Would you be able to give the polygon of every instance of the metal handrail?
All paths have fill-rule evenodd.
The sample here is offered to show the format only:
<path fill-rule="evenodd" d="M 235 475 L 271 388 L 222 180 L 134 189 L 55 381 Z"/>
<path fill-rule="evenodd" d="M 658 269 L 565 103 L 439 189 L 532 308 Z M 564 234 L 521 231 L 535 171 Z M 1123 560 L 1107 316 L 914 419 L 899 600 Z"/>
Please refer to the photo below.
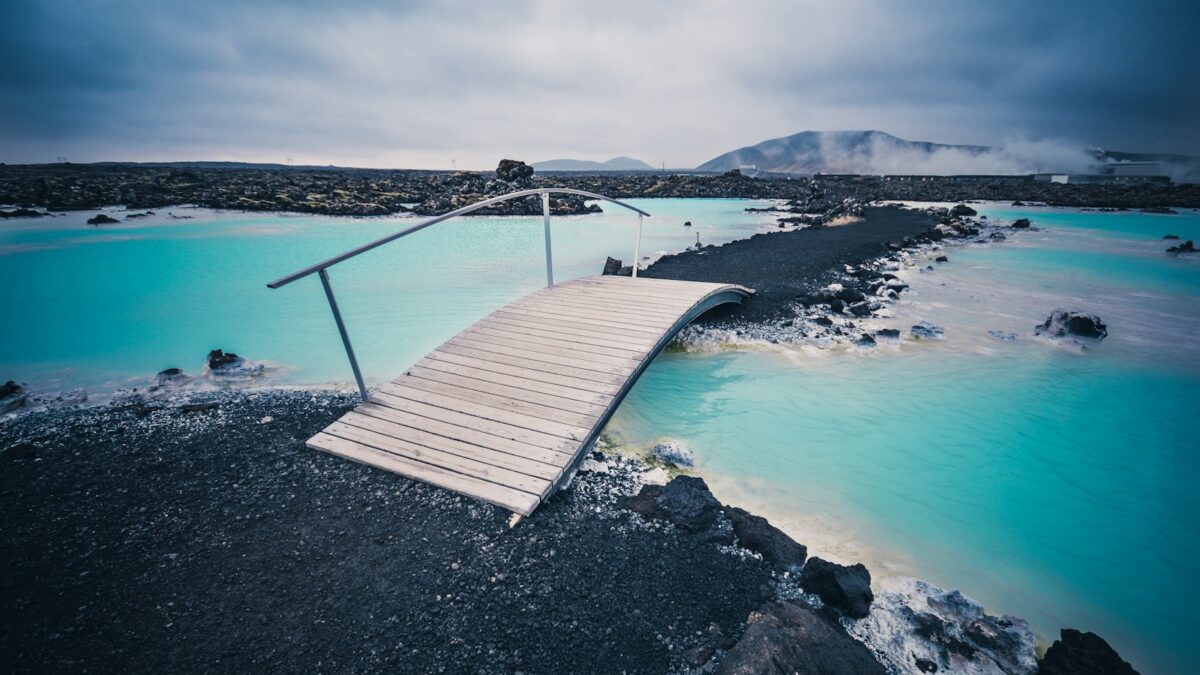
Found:
<path fill-rule="evenodd" d="M 269 288 L 276 289 L 315 273 L 319 276 L 350 362 L 362 399 L 368 402 L 369 396 L 331 286 L 327 269 L 337 264 L 385 244 L 446 220 L 473 212 L 491 205 L 529 196 L 540 195 L 542 199 L 546 262 L 547 286 L 554 287 L 551 239 L 549 195 L 553 193 L 578 195 L 609 202 L 638 213 L 638 225 L 631 276 L 637 276 L 642 228 L 642 218 L 651 214 L 627 203 L 600 194 L 569 188 L 537 188 L 514 192 L 481 201 L 443 214 L 345 252 L 268 283 Z"/>

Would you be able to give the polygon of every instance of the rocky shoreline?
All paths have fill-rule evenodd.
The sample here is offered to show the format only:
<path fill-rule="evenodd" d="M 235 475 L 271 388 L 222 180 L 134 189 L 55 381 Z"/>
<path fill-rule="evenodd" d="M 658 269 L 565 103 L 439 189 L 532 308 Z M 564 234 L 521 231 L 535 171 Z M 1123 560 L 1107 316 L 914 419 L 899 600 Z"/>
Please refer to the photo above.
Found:
<path fill-rule="evenodd" d="M 505 159 L 494 172 L 454 172 L 301 167 L 221 168 L 182 165 L 86 164 L 0 165 L 0 203 L 14 207 L 0 212 L 0 219 L 119 206 L 138 211 L 190 204 L 208 208 L 253 211 L 278 211 L 332 215 L 376 216 L 408 212 L 432 215 L 517 189 L 556 186 L 587 190 L 618 198 L 653 197 L 774 199 L 790 201 L 791 218 L 798 222 L 843 202 L 902 201 L 950 202 L 976 200 L 1025 200 L 1055 206 L 1126 209 L 1200 208 L 1200 185 L 1147 182 L 1084 185 L 1037 182 L 1020 177 L 941 177 L 819 176 L 814 179 L 800 176 L 747 177 L 735 170 L 724 174 L 652 172 L 634 173 L 559 173 L 537 174 L 526 164 Z M 479 212 L 485 215 L 522 215 L 542 212 L 534 198 Z M 558 214 L 589 213 L 594 207 L 575 197 L 555 197 L 551 209 Z M 814 193 L 819 193 L 823 203 L 816 208 Z"/>
<path fill-rule="evenodd" d="M 45 408 L 0 420 L 0 494 L 5 573 L 0 589 L 0 645 L 13 672 L 71 669 L 147 671 L 262 668 L 431 672 L 564 672 L 1061 673 L 1133 672 L 1099 637 L 1067 631 L 1038 665 L 1031 634 L 1018 618 L 990 616 L 967 598 L 916 581 L 910 589 L 873 595 L 867 569 L 823 561 L 759 517 L 717 501 L 701 479 L 647 464 L 604 448 L 593 454 L 570 485 L 514 530 L 505 526 L 507 512 L 423 484 L 304 448 L 303 440 L 354 405 L 354 397 L 334 391 L 225 391 L 173 397 L 157 408 L 117 403 L 87 408 Z"/>

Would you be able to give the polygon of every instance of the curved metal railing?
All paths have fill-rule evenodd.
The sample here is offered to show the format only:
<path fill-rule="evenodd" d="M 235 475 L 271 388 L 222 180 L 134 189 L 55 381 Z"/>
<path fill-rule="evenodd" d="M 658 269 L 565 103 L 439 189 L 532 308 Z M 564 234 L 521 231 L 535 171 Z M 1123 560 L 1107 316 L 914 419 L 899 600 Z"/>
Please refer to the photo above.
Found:
<path fill-rule="evenodd" d="M 632 277 L 637 276 L 642 226 L 642 218 L 651 214 L 627 203 L 600 194 L 569 188 L 534 188 L 510 193 L 478 202 L 432 218 L 320 262 L 268 283 L 269 288 L 276 289 L 313 274 L 319 276 L 350 362 L 362 399 L 369 400 L 368 393 L 332 289 L 327 269 L 356 256 L 441 222 L 482 209 L 495 204 L 535 195 L 541 195 L 544 227 L 547 287 L 554 286 L 550 220 L 549 194 L 572 194 L 609 202 L 638 213 L 638 223 L 632 265 Z"/>

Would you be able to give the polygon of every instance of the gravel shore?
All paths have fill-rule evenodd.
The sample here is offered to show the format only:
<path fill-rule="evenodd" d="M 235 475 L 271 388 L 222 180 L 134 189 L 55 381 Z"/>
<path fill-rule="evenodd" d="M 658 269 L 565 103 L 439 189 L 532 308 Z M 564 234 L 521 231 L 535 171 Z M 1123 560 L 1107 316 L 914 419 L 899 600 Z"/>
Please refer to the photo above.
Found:
<path fill-rule="evenodd" d="M 771 594 L 772 569 L 758 558 L 724 550 L 703 537 L 616 508 L 616 500 L 637 488 L 639 465 L 610 459 L 608 473 L 586 472 L 515 529 L 506 527 L 506 511 L 303 447 L 304 440 L 354 405 L 353 397 L 328 391 L 216 395 L 219 410 L 189 413 L 174 407 L 148 413 L 138 407 L 35 411 L 0 422 L 0 541 L 3 547 L 0 592 L 0 645 L 9 671 L 86 670 L 143 672 L 264 669 L 351 671 L 390 669 L 408 672 L 663 672 L 682 667 L 681 653 L 706 638 L 714 625 L 730 639 L 741 635 L 747 616 Z"/>

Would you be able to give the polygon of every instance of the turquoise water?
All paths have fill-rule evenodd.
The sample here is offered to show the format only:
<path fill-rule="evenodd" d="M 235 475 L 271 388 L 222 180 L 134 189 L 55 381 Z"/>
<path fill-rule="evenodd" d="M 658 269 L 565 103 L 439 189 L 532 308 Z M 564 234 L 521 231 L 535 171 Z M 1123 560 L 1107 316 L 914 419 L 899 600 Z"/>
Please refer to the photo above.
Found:
<path fill-rule="evenodd" d="M 319 281 L 315 275 L 273 292 L 266 282 L 416 222 L 412 217 L 358 219 L 174 209 L 175 215 L 192 215 L 193 220 L 170 220 L 163 209 L 154 217 L 96 229 L 84 223 L 91 212 L 59 218 L 0 222 L 0 313 L 13 320 L 0 337 L 0 378 L 22 380 L 41 390 L 80 386 L 95 390 L 138 384 L 167 366 L 198 373 L 209 350 L 217 347 L 274 365 L 270 383 L 346 383 L 352 377 Z M 331 269 L 330 276 L 359 360 L 370 382 L 385 381 L 483 315 L 545 284 L 543 229 L 541 218 L 484 218 L 450 220 Z M 772 218 L 743 212 L 746 206 L 767 204 L 734 200 L 631 200 L 654 215 L 645 220 L 641 253 L 650 257 L 696 243 L 722 243 L 770 227 Z M 632 259 L 637 221 L 634 213 L 610 206 L 603 214 L 552 219 L 555 274 L 560 280 L 599 272 L 607 256 Z"/>
<path fill-rule="evenodd" d="M 1002 244 L 949 248 L 950 263 L 922 273 L 926 260 L 901 272 L 913 288 L 877 325 L 905 328 L 921 319 L 945 326 L 946 341 L 860 349 L 762 348 L 663 354 L 648 370 L 610 425 L 610 433 L 636 450 L 665 435 L 683 440 L 697 452 L 699 469 L 722 499 L 766 514 L 821 556 L 866 561 L 878 580 L 909 574 L 964 591 L 993 610 L 1025 616 L 1045 639 L 1064 625 L 1099 632 L 1144 673 L 1196 671 L 1189 612 L 1200 600 L 1190 574 L 1200 553 L 1196 412 L 1200 411 L 1200 260 L 1165 256 L 1164 233 L 1200 240 L 1200 215 L 1106 214 L 985 206 L 989 218 L 1031 217 L 1042 230 L 1022 233 Z M 155 219 L 98 230 L 82 224 L 87 215 L 0 224 L 0 310 L 10 321 L 0 337 L 0 379 L 22 379 L 37 388 L 84 386 L 96 390 L 142 383 L 157 370 L 174 365 L 197 373 L 208 350 L 218 346 L 273 364 L 268 383 L 349 383 L 348 367 L 316 278 L 271 292 L 266 281 L 414 221 L 239 214 L 177 209 L 194 220 Z M 391 376 L 478 317 L 545 283 L 540 222 L 533 217 L 453 220 L 332 270 L 333 281 L 365 371 L 374 382 Z M 742 211 L 750 202 L 715 200 L 639 200 L 655 217 L 647 221 L 643 250 L 648 256 L 690 245 L 699 231 L 705 243 L 719 243 L 770 228 L 771 218 Z M 636 219 L 610 209 L 603 215 L 554 219 L 555 263 L 559 279 L 597 272 L 606 255 L 630 260 Z M 1109 324 L 1110 338 L 1085 351 L 1031 337 L 1031 328 L 1057 306 L 1097 313 Z M 991 328 L 1019 334 L 1012 344 L 987 337 Z"/>
<path fill-rule="evenodd" d="M 666 353 L 643 377 L 610 426 L 619 439 L 642 448 L 663 435 L 684 440 L 698 454 L 700 473 L 712 478 L 719 496 L 765 512 L 816 550 L 849 560 L 865 559 L 877 576 L 915 575 L 965 592 L 991 609 L 1025 617 L 1045 640 L 1067 626 L 1098 632 L 1144 672 L 1191 673 L 1200 661 L 1190 640 L 1199 594 L 1191 577 L 1199 553 L 1200 455 L 1195 426 L 1200 401 L 1200 260 L 1166 256 L 1160 237 L 1169 231 L 1191 239 L 1200 236 L 1200 215 L 1161 216 L 984 208 L 991 218 L 1031 217 L 1044 231 L 1020 234 L 1004 244 L 948 249 L 951 262 L 930 272 L 904 271 L 914 291 L 877 325 L 906 328 L 922 318 L 946 327 L 947 340 L 862 350 L 777 349 L 714 354 Z M 1097 313 L 1107 322 L 1111 337 L 1086 352 L 1032 337 L 1032 327 L 1057 306 Z M 1012 344 L 986 336 L 990 328 L 1018 333 Z"/>

